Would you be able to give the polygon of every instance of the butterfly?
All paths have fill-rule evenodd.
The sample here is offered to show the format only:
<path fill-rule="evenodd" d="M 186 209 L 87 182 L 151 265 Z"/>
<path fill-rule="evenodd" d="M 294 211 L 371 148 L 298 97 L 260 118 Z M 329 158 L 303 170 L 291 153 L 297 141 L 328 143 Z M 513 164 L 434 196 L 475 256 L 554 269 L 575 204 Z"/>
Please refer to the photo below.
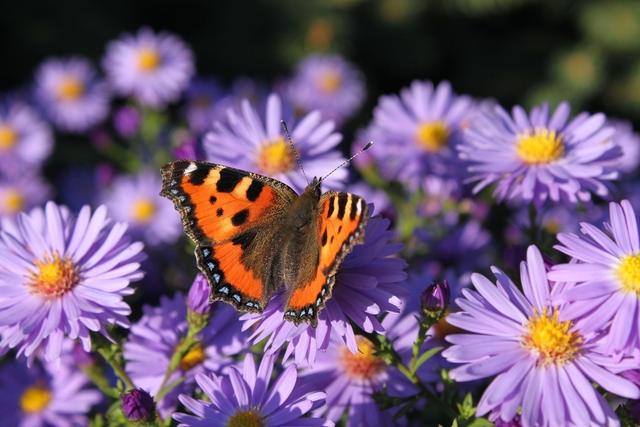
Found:
<path fill-rule="evenodd" d="M 333 191 L 321 193 L 322 178 L 314 178 L 300 196 L 284 183 L 265 176 L 217 164 L 196 161 L 180 160 L 169 163 L 162 168 L 162 195 L 172 200 L 181 215 L 185 232 L 196 245 L 195 253 L 198 268 L 207 278 L 212 290 L 211 301 L 220 300 L 230 303 L 241 312 L 262 312 L 273 294 L 284 288 L 288 294 L 283 317 L 296 324 L 307 322 L 316 327 L 318 314 L 331 296 L 338 267 L 354 246 L 363 242 L 369 208 L 363 198 L 353 194 Z"/>

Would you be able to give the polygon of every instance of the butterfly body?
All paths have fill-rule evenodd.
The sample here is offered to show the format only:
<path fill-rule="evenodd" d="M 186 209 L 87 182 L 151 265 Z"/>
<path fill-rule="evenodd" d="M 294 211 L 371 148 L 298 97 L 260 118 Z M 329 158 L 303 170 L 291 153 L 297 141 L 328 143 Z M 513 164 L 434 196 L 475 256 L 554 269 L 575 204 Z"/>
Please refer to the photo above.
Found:
<path fill-rule="evenodd" d="M 330 297 L 338 266 L 355 245 L 363 241 L 368 208 L 361 197 L 347 193 L 321 192 L 319 179 L 314 179 L 301 195 L 297 195 L 289 186 L 276 180 L 252 173 L 206 162 L 175 161 L 162 168 L 163 189 L 161 194 L 171 199 L 182 216 L 185 231 L 196 244 L 197 266 L 207 278 L 212 288 L 212 300 L 223 300 L 246 312 L 262 312 L 272 295 L 284 288 L 289 296 L 284 311 L 284 317 L 297 324 L 305 321 L 315 325 L 318 313 Z"/>

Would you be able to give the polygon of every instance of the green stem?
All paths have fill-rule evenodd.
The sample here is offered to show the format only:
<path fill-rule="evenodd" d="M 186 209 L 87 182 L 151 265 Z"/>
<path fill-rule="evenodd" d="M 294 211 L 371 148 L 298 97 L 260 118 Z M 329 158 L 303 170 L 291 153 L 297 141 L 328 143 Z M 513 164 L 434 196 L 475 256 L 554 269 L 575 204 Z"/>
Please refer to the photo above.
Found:
<path fill-rule="evenodd" d="M 118 392 L 111 387 L 107 379 L 104 374 L 102 367 L 97 364 L 93 364 L 86 366 L 82 367 L 82 370 L 85 374 L 103 394 L 116 400 L 119 396 Z"/>
<path fill-rule="evenodd" d="M 105 348 L 101 347 L 97 349 L 97 351 L 111 367 L 120 380 L 122 380 L 127 387 L 127 388 L 131 389 L 135 388 L 134 384 L 128 375 L 119 361 L 114 357 L 112 353 Z"/>

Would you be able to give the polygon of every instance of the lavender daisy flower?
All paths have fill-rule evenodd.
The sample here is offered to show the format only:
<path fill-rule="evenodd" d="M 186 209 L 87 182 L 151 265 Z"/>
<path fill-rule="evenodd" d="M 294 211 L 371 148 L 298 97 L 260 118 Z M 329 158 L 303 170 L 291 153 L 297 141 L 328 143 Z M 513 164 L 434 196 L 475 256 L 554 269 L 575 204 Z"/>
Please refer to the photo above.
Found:
<path fill-rule="evenodd" d="M 179 38 L 169 33 L 156 33 L 148 28 L 143 28 L 135 35 L 127 34 L 109 44 L 103 63 L 109 82 L 116 93 L 126 96 L 133 96 L 144 105 L 155 108 L 159 108 L 178 99 L 188 84 L 194 72 L 194 61 L 192 53 L 188 46 Z"/>
<path fill-rule="evenodd" d="M 496 183 L 495 194 L 498 200 L 513 199 L 541 203 L 549 199 L 555 201 L 566 200 L 574 203 L 578 201 L 590 201 L 592 192 L 601 197 L 607 196 L 609 192 L 605 182 L 616 178 L 619 173 L 609 165 L 621 152 L 612 140 L 615 130 L 606 124 L 606 117 L 601 113 L 595 114 L 581 113 L 569 121 L 570 109 L 568 102 L 562 102 L 551 115 L 548 104 L 534 107 L 529 115 L 521 106 L 514 107 L 511 116 L 501 106 L 496 106 L 492 114 L 482 114 L 476 118 L 466 132 L 465 143 L 459 147 L 460 157 L 470 163 L 468 169 L 471 174 L 471 181 L 478 181 L 473 191 L 477 193 L 488 185 Z"/>
<path fill-rule="evenodd" d="M 609 121 L 609 125 L 614 126 L 615 132 L 613 139 L 614 143 L 620 147 L 622 151 L 622 155 L 617 160 L 617 168 L 626 173 L 631 173 L 635 172 L 640 164 L 640 135 L 634 132 L 633 126 L 630 122 L 622 120 L 611 119 Z"/>
<path fill-rule="evenodd" d="M 44 202 L 50 194 L 50 189 L 47 183 L 38 175 L 31 170 L 27 170 L 25 173 L 14 176 L 0 177 L 0 217 L 12 217 L 23 211 L 29 210 L 35 206 Z"/>
<path fill-rule="evenodd" d="M 132 326 L 128 341 L 124 344 L 124 357 L 126 361 L 126 370 L 136 385 L 154 396 L 159 392 L 171 358 L 176 347 L 188 332 L 187 313 L 187 302 L 184 296 L 178 292 L 173 299 L 162 297 L 159 307 L 144 306 L 144 315 L 139 322 Z M 194 389 L 194 376 L 206 370 L 219 373 L 235 362 L 232 358 L 246 348 L 246 339 L 240 328 L 241 324 L 238 320 L 238 315 L 232 307 L 222 303 L 216 303 L 211 308 L 211 319 L 201 334 L 200 343 L 182 358 L 179 369 L 168 378 L 167 385 L 182 376 L 186 378 L 184 383 L 164 397 L 158 404 L 159 413 L 164 417 L 169 416 L 176 406 L 179 393 L 191 393 Z"/>
<path fill-rule="evenodd" d="M 205 136 L 204 144 L 207 160 L 266 175 L 284 182 L 300 192 L 308 185 L 296 162 L 296 154 L 291 148 L 284 134 L 281 123 L 283 117 L 281 101 L 279 95 L 271 94 L 267 100 L 264 121 L 260 117 L 258 113 L 247 100 L 243 100 L 240 111 L 228 110 L 227 121 L 215 123 L 213 130 Z M 298 122 L 287 120 L 291 135 L 307 176 L 323 176 L 345 159 L 336 148 L 343 136 L 336 132 L 334 123 L 330 121 L 323 121 L 320 113 L 316 111 L 306 115 Z M 339 189 L 346 178 L 348 172 L 344 167 L 335 172 L 322 183 L 333 189 Z"/>
<path fill-rule="evenodd" d="M 323 117 L 334 120 L 339 123 L 352 116 L 360 107 L 364 101 L 365 91 L 363 79 L 360 72 L 354 66 L 338 55 L 316 55 L 305 58 L 297 67 L 296 72 L 286 89 L 287 97 L 296 108 L 306 112 L 318 110 L 322 113 Z"/>
<path fill-rule="evenodd" d="M 7 361 L 0 369 L 0 411 L 2 411 L 2 425 L 21 427 L 44 427 L 48 426 L 65 427 L 88 425 L 89 421 L 87 415 L 91 408 L 101 400 L 101 394 L 96 390 L 87 388 L 88 380 L 83 373 L 66 365 L 58 366 L 47 365 L 41 368 L 40 363 L 28 368 L 22 361 Z"/>
<path fill-rule="evenodd" d="M 192 81 L 186 93 L 186 116 L 190 129 L 198 134 L 202 134 L 212 126 L 214 122 L 224 119 L 227 107 L 231 104 L 226 96 L 225 92 L 215 79 L 207 79 L 197 78 Z"/>
<path fill-rule="evenodd" d="M 267 338 L 265 350 L 269 352 L 275 352 L 286 345 L 285 359 L 293 355 L 297 364 L 307 363 L 313 364 L 319 350 L 325 350 L 329 345 L 332 338 L 342 340 L 354 354 L 359 350 L 351 322 L 369 333 L 384 333 L 384 328 L 378 319 L 379 315 L 390 312 L 398 312 L 401 306 L 402 284 L 406 278 L 405 268 L 406 264 L 402 259 L 394 257 L 403 246 L 391 242 L 395 233 L 388 230 L 389 220 L 375 217 L 369 220 L 366 227 L 364 243 L 355 247 L 340 266 L 333 289 L 332 296 L 318 316 L 318 326 L 314 328 L 306 324 L 295 325 L 283 319 L 284 293 L 273 298 L 261 314 L 243 314 L 244 330 L 252 328 L 251 341 L 257 343 Z"/>
<path fill-rule="evenodd" d="M 110 98 L 106 83 L 99 80 L 93 67 L 85 58 L 69 58 L 67 59 L 51 59 L 42 64 L 36 73 L 35 94 L 36 98 L 48 117 L 59 129 L 72 132 L 79 133 L 87 130 L 105 119 L 109 111 Z"/>
<path fill-rule="evenodd" d="M 8 174 L 16 175 L 24 172 L 24 166 L 34 169 L 40 166 L 43 161 L 48 157 L 53 147 L 53 139 L 51 130 L 30 107 L 18 102 L 12 102 L 0 106 L 0 170 Z"/>
<path fill-rule="evenodd" d="M 324 403 L 325 393 L 317 390 L 314 383 L 298 381 L 298 374 L 294 365 L 290 365 L 273 381 L 272 376 L 276 355 L 264 355 L 257 369 L 252 355 L 247 353 L 241 367 L 233 367 L 224 376 L 200 374 L 195 379 L 209 401 L 197 400 L 185 394 L 180 396 L 180 401 L 193 415 L 178 412 L 172 417 L 179 422 L 179 427 L 203 427 L 213 425 L 236 427 L 247 426 L 334 426 L 322 419 L 309 417 L 309 413 Z"/>
<path fill-rule="evenodd" d="M 37 349 L 42 349 L 48 362 L 59 358 L 64 337 L 80 340 L 86 352 L 91 350 L 90 332 L 99 332 L 106 335 L 106 327 L 112 325 L 127 327 L 130 307 L 122 298 L 133 293 L 130 283 L 143 277 L 139 263 L 142 258 L 143 243 L 132 243 L 125 234 L 127 225 L 113 222 L 107 217 L 107 209 L 102 205 L 93 214 L 88 206 L 82 208 L 77 217 L 72 217 L 66 209 L 48 201 L 45 209 L 35 208 L 28 214 L 20 214 L 15 221 L 5 221 L 0 232 L 0 326 L 3 330 L 0 351 L 16 347 L 19 354 L 32 359 Z"/>
<path fill-rule="evenodd" d="M 182 227 L 180 221 L 176 216 L 172 203 L 159 195 L 159 189 L 161 185 L 159 174 L 146 170 L 131 176 L 122 176 L 115 179 L 111 187 L 103 195 L 102 200 L 106 204 L 115 220 L 126 222 L 130 225 L 132 234 L 138 236 L 150 245 L 156 245 L 175 242 L 182 234 Z"/>
<path fill-rule="evenodd" d="M 476 290 L 463 290 L 464 297 L 456 301 L 462 311 L 448 316 L 448 322 L 470 333 L 450 335 L 445 338 L 453 345 L 442 353 L 449 362 L 464 364 L 450 371 L 450 376 L 457 381 L 469 381 L 496 376 L 478 403 L 477 415 L 485 415 L 492 411 L 498 412 L 502 421 L 510 421 L 517 415 L 519 408 L 522 426 L 591 425 L 617 425 L 616 417 L 604 399 L 590 383 L 595 382 L 611 393 L 630 398 L 640 397 L 640 390 L 634 384 L 609 370 L 614 361 L 601 353 L 599 345 L 601 334 L 591 332 L 582 321 L 565 320 L 566 306 L 558 305 L 556 298 L 563 286 L 550 286 L 541 254 L 535 246 L 530 246 L 527 252 L 527 262 L 521 263 L 521 278 L 524 294 L 500 269 L 491 268 L 498 281 L 495 285 L 482 275 L 474 274 L 472 280 Z"/>
<path fill-rule="evenodd" d="M 401 181 L 417 189 L 420 178 L 428 174 L 444 176 L 455 176 L 458 168 L 453 165 L 457 160 L 456 146 L 462 141 L 462 126 L 472 110 L 472 101 L 468 96 L 456 96 L 448 82 L 442 82 L 435 87 L 431 82 L 414 81 L 410 87 L 402 90 L 399 96 L 393 95 L 381 97 L 375 110 L 371 133 L 373 140 L 377 142 L 371 150 L 376 157 L 382 173 L 386 179 Z"/>
<path fill-rule="evenodd" d="M 640 238 L 636 217 L 630 203 L 625 200 L 620 204 L 610 203 L 610 223 L 605 224 L 605 232 L 588 223 L 581 223 L 582 236 L 571 233 L 559 233 L 558 238 L 561 244 L 556 249 L 572 257 L 572 263 L 556 265 L 549 274 L 550 280 L 573 283 L 559 298 L 564 302 L 574 302 L 565 318 L 572 319 L 585 316 L 587 325 L 594 329 L 605 328 L 611 320 L 610 330 L 605 341 L 607 350 L 617 355 L 634 352 L 640 353 Z"/>

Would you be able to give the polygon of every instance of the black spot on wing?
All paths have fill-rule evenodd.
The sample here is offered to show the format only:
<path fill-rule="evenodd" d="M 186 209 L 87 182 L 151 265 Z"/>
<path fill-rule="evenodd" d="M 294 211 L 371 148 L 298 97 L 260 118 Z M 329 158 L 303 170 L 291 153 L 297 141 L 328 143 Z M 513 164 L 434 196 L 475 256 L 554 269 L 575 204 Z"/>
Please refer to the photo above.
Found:
<path fill-rule="evenodd" d="M 247 199 L 250 201 L 254 201 L 257 200 L 264 186 L 264 184 L 259 181 L 253 178 L 252 182 L 248 188 L 246 192 Z"/>
<path fill-rule="evenodd" d="M 256 231 L 249 230 L 245 232 L 241 233 L 232 239 L 232 243 L 235 245 L 239 245 L 245 251 L 251 244 L 256 236 Z"/>
<path fill-rule="evenodd" d="M 352 197 L 351 207 L 350 210 L 350 214 L 349 216 L 351 221 L 355 220 L 355 219 L 357 215 L 357 205 L 360 201 L 360 199 L 358 198 Z"/>
<path fill-rule="evenodd" d="M 242 180 L 243 176 L 236 172 L 228 168 L 224 168 L 220 170 L 220 177 L 216 184 L 216 189 L 220 192 L 227 193 L 232 192 L 238 183 Z"/>
<path fill-rule="evenodd" d="M 189 180 L 192 185 L 202 185 L 209 174 L 209 173 L 213 166 L 203 164 L 199 164 L 196 169 L 189 174 Z"/>
<path fill-rule="evenodd" d="M 325 228 L 323 233 L 322 236 L 322 240 L 321 242 L 322 246 L 325 246 L 327 242 L 327 229 Z"/>
<path fill-rule="evenodd" d="M 349 196 L 348 195 L 344 193 L 340 193 L 338 197 L 338 211 L 337 215 L 338 219 L 343 219 L 345 212 L 347 201 Z"/>
<path fill-rule="evenodd" d="M 334 199 L 333 197 L 328 201 L 329 205 L 327 216 L 327 218 L 330 218 L 332 216 L 334 209 Z"/>
<path fill-rule="evenodd" d="M 247 209 L 243 209 L 232 216 L 231 220 L 233 225 L 235 226 L 239 226 L 246 222 L 249 216 L 249 210 Z"/>
<path fill-rule="evenodd" d="M 216 215 L 219 217 L 223 215 L 224 211 L 222 208 L 218 208 L 216 212 Z"/>
<path fill-rule="evenodd" d="M 215 204 L 215 203 L 217 200 L 218 199 L 214 196 L 210 196 L 209 200 L 211 204 Z"/>

